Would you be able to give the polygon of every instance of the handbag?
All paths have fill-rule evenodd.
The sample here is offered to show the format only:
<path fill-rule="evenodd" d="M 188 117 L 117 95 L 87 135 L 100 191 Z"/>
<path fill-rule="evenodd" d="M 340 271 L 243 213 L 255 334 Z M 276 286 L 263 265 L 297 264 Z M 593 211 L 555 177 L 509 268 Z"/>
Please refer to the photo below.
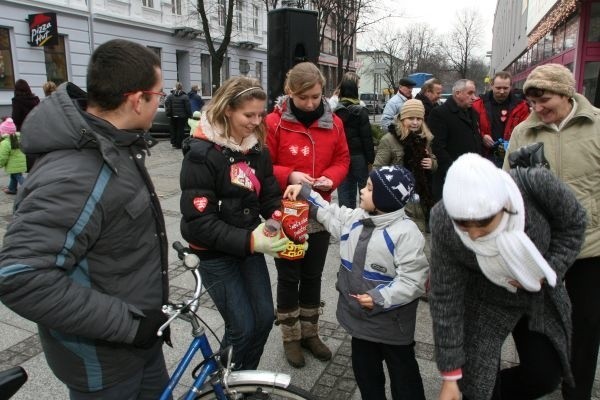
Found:
<path fill-rule="evenodd" d="M 534 167 L 540 167 L 549 168 L 549 164 L 544 155 L 544 142 L 537 142 L 526 146 L 524 146 L 513 152 L 508 155 L 508 160 L 510 168 L 523 167 L 521 168 Z"/>

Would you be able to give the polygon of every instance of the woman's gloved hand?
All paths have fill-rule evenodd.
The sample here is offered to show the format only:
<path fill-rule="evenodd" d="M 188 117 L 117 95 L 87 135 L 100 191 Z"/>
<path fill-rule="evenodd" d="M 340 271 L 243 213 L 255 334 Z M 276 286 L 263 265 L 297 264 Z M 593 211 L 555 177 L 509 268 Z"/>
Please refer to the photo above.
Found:
<path fill-rule="evenodd" d="M 287 237 L 281 237 L 278 235 L 271 237 L 265 236 L 264 231 L 264 223 L 262 223 L 253 230 L 251 237 L 251 252 L 254 253 L 259 252 L 276 258 L 280 258 L 277 253 L 286 249 L 288 241 Z"/>

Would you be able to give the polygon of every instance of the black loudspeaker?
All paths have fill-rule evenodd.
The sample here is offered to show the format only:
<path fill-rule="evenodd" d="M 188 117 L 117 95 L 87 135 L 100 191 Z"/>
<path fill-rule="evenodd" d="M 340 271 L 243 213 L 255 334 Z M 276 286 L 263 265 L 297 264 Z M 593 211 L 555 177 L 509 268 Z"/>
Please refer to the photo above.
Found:
<path fill-rule="evenodd" d="M 290 8 L 280 8 L 268 12 L 268 77 L 267 81 L 268 91 L 268 111 L 272 111 L 276 99 L 284 93 L 284 84 L 287 71 L 300 62 L 309 61 L 317 63 L 319 56 L 319 39 L 317 19 L 317 12 L 306 10 Z"/>

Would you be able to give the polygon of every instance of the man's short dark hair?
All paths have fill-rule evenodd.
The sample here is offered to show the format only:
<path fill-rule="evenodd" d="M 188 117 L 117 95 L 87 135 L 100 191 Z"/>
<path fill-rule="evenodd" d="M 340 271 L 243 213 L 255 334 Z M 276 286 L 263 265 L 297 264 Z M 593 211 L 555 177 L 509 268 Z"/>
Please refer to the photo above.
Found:
<path fill-rule="evenodd" d="M 509 79 L 512 85 L 512 76 L 510 72 L 506 71 L 500 71 L 495 73 L 491 81 L 492 84 L 494 84 L 496 78 L 507 79 Z"/>
<path fill-rule="evenodd" d="M 435 85 L 439 85 L 442 86 L 442 82 L 439 79 L 435 78 L 431 78 L 427 80 L 426 80 L 423 85 L 421 89 L 421 93 L 433 92 L 434 88 Z"/>
<path fill-rule="evenodd" d="M 160 59 L 153 51 L 139 44 L 127 40 L 115 39 L 100 45 L 93 53 L 90 59 L 87 72 L 87 80 L 88 100 L 89 104 L 97 106 L 104 110 L 113 110 L 119 107 L 125 99 L 125 93 L 143 90 L 149 90 L 157 83 L 156 68 L 160 68 Z"/>

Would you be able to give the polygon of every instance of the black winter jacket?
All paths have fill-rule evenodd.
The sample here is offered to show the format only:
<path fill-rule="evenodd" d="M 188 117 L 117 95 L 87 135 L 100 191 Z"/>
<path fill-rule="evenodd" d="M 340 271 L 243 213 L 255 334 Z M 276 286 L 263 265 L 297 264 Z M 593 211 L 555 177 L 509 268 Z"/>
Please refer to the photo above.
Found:
<path fill-rule="evenodd" d="M 185 155 L 181 169 L 180 182 L 182 192 L 180 205 L 182 214 L 181 227 L 182 236 L 191 246 L 201 258 L 211 258 L 229 255 L 244 257 L 251 254 L 250 241 L 251 233 L 261 222 L 260 217 L 269 218 L 273 211 L 280 208 L 281 192 L 274 176 L 270 155 L 266 148 L 260 147 L 254 136 L 246 138 L 241 146 L 233 145 L 208 123 L 204 112 L 193 137 L 183 145 Z M 237 162 L 247 163 L 254 171 L 255 175 L 261 185 L 260 196 L 256 191 L 231 182 L 235 180 L 240 181 L 240 175 L 233 172 Z"/>
<path fill-rule="evenodd" d="M 186 93 L 182 91 L 177 91 L 174 93 L 169 95 L 165 101 L 165 110 L 167 117 L 172 118 L 183 118 L 187 119 L 192 117 L 192 113 L 191 108 L 190 101 Z"/>
<path fill-rule="evenodd" d="M 357 104 L 354 104 L 344 99 L 342 99 L 334 111 L 337 116 L 341 119 L 343 123 L 349 151 L 351 155 L 363 155 L 366 159 L 368 164 L 374 163 L 375 154 L 373 141 L 369 119 L 369 115 L 367 109 Z"/>

